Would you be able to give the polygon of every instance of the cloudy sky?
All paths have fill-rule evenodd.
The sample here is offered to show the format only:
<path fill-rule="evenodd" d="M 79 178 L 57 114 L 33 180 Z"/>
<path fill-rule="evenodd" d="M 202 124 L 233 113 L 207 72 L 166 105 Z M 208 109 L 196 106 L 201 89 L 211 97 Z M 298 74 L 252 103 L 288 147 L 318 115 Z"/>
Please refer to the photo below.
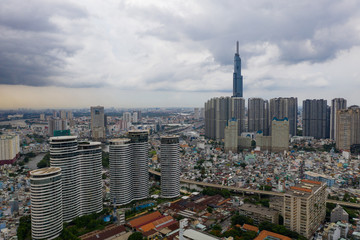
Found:
<path fill-rule="evenodd" d="M 276 1 L 254 0 L 170 1 L 130 0 L 126 1 L 94 0 L 79 1 L 51 0 L 5 0 L 0 2 L 0 108 L 73 108 L 100 105 L 107 107 L 200 107 L 211 97 L 232 95 L 232 78 L 235 43 L 239 39 L 244 81 L 244 98 L 257 97 L 269 98 L 293 96 L 302 99 L 346 97 L 349 104 L 360 104 L 360 1 L 307 0 L 297 1 L 282 0 Z"/>

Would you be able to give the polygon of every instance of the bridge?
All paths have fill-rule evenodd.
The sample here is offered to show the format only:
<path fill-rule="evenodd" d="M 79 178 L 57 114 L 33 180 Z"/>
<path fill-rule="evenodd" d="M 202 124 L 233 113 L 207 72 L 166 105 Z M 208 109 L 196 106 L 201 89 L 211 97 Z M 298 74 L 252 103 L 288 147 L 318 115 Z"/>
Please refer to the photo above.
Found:
<path fill-rule="evenodd" d="M 251 194 L 258 194 L 274 196 L 281 196 L 281 197 L 285 196 L 285 194 L 280 192 L 268 191 L 251 189 L 238 187 L 231 186 L 227 186 L 223 185 L 210 183 L 195 181 L 187 179 L 181 178 L 180 181 L 181 183 L 192 184 L 199 186 L 206 187 L 218 188 L 222 189 L 226 189 L 230 191 L 236 191 Z M 355 208 L 359 208 L 360 210 L 360 204 L 356 203 L 347 202 L 328 199 L 325 201 L 328 203 L 338 204 L 343 206 Z M 149 168 L 149 173 L 156 175 L 161 177 L 161 173 L 153 170 Z"/>

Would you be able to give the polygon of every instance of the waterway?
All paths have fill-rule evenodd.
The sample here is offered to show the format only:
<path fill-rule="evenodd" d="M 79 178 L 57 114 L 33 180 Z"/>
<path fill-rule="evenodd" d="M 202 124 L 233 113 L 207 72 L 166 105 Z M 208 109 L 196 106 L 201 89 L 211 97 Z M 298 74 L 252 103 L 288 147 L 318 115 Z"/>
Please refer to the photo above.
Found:
<path fill-rule="evenodd" d="M 38 162 L 40 162 L 42 160 L 46 153 L 41 153 L 39 154 L 33 158 L 30 158 L 29 162 L 27 163 L 27 167 L 28 166 L 30 170 L 34 170 L 38 168 L 37 167 Z"/>

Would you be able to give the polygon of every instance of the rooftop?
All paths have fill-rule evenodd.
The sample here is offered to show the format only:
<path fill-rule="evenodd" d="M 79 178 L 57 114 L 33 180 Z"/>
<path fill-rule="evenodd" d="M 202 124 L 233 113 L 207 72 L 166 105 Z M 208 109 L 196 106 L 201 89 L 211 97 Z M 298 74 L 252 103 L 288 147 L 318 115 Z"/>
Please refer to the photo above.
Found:
<path fill-rule="evenodd" d="M 260 234 L 253 240 L 264 240 L 268 239 L 275 240 L 290 240 L 292 239 L 288 237 L 280 234 L 275 233 L 268 231 L 264 230 L 260 232 Z"/>
<path fill-rule="evenodd" d="M 249 211 L 260 214 L 265 215 L 274 215 L 278 214 L 278 212 L 274 210 L 270 209 L 269 208 L 258 205 L 250 204 L 244 204 L 239 207 L 240 210 Z"/>
<path fill-rule="evenodd" d="M 110 145 L 121 145 L 125 144 L 130 143 L 130 139 L 126 138 L 116 138 L 118 139 L 113 139 L 109 140 Z"/>
<path fill-rule="evenodd" d="M 59 136 L 55 137 L 50 137 L 50 141 L 54 141 L 69 140 L 73 140 L 77 139 L 77 136 Z"/>
<path fill-rule="evenodd" d="M 245 224 L 241 227 L 245 230 L 257 232 L 259 231 L 259 228 L 255 226 L 247 224 Z"/>
<path fill-rule="evenodd" d="M 189 238 L 192 239 L 210 240 L 214 240 L 221 239 L 214 236 L 207 234 L 201 232 L 193 229 L 186 229 L 184 232 L 184 236 Z"/>
<path fill-rule="evenodd" d="M 123 225 L 119 226 L 115 225 L 110 225 L 104 228 L 106 229 L 103 230 L 97 230 L 84 235 L 80 236 L 80 239 L 85 240 L 101 240 L 108 239 L 113 236 L 127 231 Z"/>
<path fill-rule="evenodd" d="M 307 180 L 303 179 L 302 181 L 301 179 L 301 183 L 291 187 L 286 192 L 287 195 L 291 195 L 307 197 L 311 196 L 314 193 L 325 184 L 317 181 Z"/>
<path fill-rule="evenodd" d="M 43 168 L 31 171 L 30 174 L 33 175 L 38 176 L 47 175 L 52 173 L 61 172 L 61 168 L 57 167 L 49 167 L 47 168 Z"/>
<path fill-rule="evenodd" d="M 162 217 L 161 213 L 159 211 L 155 211 L 157 212 L 150 213 L 132 220 L 127 223 L 132 227 L 133 227 L 137 228 L 149 223 L 158 219 Z"/>

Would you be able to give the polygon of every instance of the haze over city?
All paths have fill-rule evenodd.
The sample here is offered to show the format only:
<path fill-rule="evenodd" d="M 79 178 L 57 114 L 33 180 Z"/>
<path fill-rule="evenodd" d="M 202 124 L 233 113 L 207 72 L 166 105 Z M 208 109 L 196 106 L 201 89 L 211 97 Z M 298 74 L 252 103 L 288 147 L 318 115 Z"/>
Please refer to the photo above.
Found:
<path fill-rule="evenodd" d="M 261 97 L 266 98 L 296 96 L 300 103 L 306 98 L 323 98 L 329 100 L 335 97 L 347 97 L 349 104 L 360 103 L 359 95 L 353 90 L 360 87 L 358 64 L 360 60 L 360 3 L 356 1 L 302 1 L 298 2 L 236 1 L 119 1 L 15 1 L 1 2 L 0 16 L 0 108 L 67 108 L 86 107 L 97 104 L 107 107 L 201 107 L 207 99 L 216 96 L 231 96 L 232 90 L 233 56 L 235 52 L 235 42 L 239 41 L 244 81 L 244 98 Z"/>

